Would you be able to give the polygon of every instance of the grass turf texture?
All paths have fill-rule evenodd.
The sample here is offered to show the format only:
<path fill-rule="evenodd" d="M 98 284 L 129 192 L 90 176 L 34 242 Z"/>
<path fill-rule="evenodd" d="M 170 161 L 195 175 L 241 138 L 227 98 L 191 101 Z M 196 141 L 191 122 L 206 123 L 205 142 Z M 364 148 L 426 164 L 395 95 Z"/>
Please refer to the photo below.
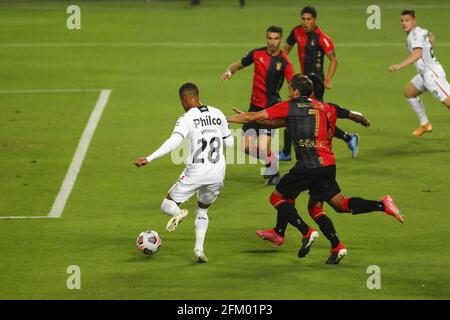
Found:
<path fill-rule="evenodd" d="M 333 89 L 326 93 L 326 99 L 363 112 L 372 120 L 372 128 L 366 129 L 345 121 L 339 126 L 362 136 L 359 156 L 352 161 L 344 143 L 334 141 L 339 183 L 345 194 L 377 199 L 386 193 L 392 194 L 407 217 L 405 226 L 380 213 L 356 216 L 339 215 L 326 208 L 350 254 L 339 266 L 325 266 L 329 245 L 322 235 L 306 259 L 296 258 L 299 242 L 297 231 L 289 227 L 285 246 L 275 249 L 255 236 L 254 229 L 272 227 L 276 217 L 268 199 L 272 188 L 264 186 L 257 165 L 229 165 L 222 195 L 210 210 L 210 222 L 205 248 L 209 261 L 205 266 L 194 263 L 194 200 L 185 205 L 192 213 L 174 234 L 163 231 L 168 218 L 159 211 L 160 201 L 184 167 L 172 165 L 169 156 L 137 171 L 132 159 L 155 150 L 168 135 L 181 112 L 176 89 L 187 80 L 199 84 L 204 102 L 218 107 L 229 114 L 232 106 L 247 108 L 250 94 L 252 69 L 240 71 L 230 82 L 222 83 L 217 79 L 227 66 L 250 49 L 264 45 L 264 29 L 271 24 L 283 25 L 286 35 L 297 23 L 300 6 L 289 1 L 250 1 L 245 9 L 238 8 L 238 1 L 205 1 L 199 8 L 189 8 L 186 1 L 116 2 L 79 2 L 82 12 L 82 30 L 72 31 L 65 28 L 67 2 L 18 2 L 0 3 L 0 89 L 69 88 L 112 88 L 112 93 L 61 219 L 0 220 L 0 299 L 53 299 L 307 299 L 311 298 L 360 299 L 450 299 L 449 188 L 449 112 L 428 93 L 422 97 L 435 130 L 421 139 L 410 136 L 417 124 L 416 117 L 403 97 L 402 90 L 415 73 L 413 67 L 394 74 L 387 73 L 387 66 L 406 58 L 405 37 L 399 26 L 399 13 L 407 4 L 379 1 L 382 11 L 382 29 L 373 31 L 366 29 L 366 3 L 345 1 L 345 6 L 331 0 L 315 3 L 319 13 L 319 25 L 334 39 L 339 63 Z M 12 94 L 0 93 L 0 215 L 45 215 L 50 208 L 98 95 L 94 93 L 66 93 Z M 450 41 L 450 31 L 447 27 L 449 2 L 410 1 L 408 6 L 417 8 L 419 24 L 437 34 L 436 55 L 446 70 L 450 70 L 450 47 L 438 44 Z M 155 256 L 147 257 L 137 252 L 134 242 L 139 232 L 150 228 L 159 231 L 164 245 Z M 368 290 L 366 268 L 377 264 L 381 269 L 382 290 Z M 81 269 L 81 290 L 67 290 L 68 265 L 78 265 Z M 306 194 L 297 200 L 297 208 L 308 223 L 315 225 L 305 211 Z M 360 42 L 399 44 L 379 47 L 348 47 L 343 44 Z M 242 43 L 232 46 L 181 45 L 190 43 Z M 298 62 L 294 50 L 290 56 L 298 71 Z M 293 163 L 282 163 L 281 171 L 286 172 Z M 131 45 L 108 46 L 104 43 L 135 43 Z M 170 42 L 171 46 L 151 46 L 155 43 Z M 74 45 L 79 43 L 98 44 L 86 46 Z"/>

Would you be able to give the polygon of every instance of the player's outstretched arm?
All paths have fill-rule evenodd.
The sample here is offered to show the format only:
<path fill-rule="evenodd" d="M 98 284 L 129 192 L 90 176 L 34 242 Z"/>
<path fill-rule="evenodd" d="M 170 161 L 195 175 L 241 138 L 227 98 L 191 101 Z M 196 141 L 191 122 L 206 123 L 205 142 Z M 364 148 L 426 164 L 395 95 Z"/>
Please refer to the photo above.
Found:
<path fill-rule="evenodd" d="M 227 121 L 230 123 L 236 123 L 241 124 L 266 120 L 269 118 L 267 112 L 264 110 L 257 112 L 244 112 L 231 116 L 227 116 Z"/>
<path fill-rule="evenodd" d="M 359 123 L 363 126 L 367 128 L 368 127 L 370 127 L 370 122 L 362 113 L 354 111 L 350 111 L 349 114 L 348 119 L 349 119 L 355 122 Z"/>
<path fill-rule="evenodd" d="M 244 67 L 242 64 L 241 60 L 239 60 L 229 66 L 227 70 L 223 73 L 220 79 L 223 80 L 227 80 L 231 79 L 233 74 Z"/>
<path fill-rule="evenodd" d="M 268 128 L 275 129 L 283 127 L 286 127 L 286 123 L 284 119 L 276 119 L 272 120 L 266 119 L 267 120 L 263 120 L 255 121 L 255 122 L 263 126 Z M 236 114 L 241 114 L 245 112 L 237 108 L 232 108 L 234 112 L 238 113 Z"/>
<path fill-rule="evenodd" d="M 182 142 L 183 141 L 183 137 L 179 134 L 177 133 L 173 133 L 170 138 L 165 141 L 158 150 L 157 150 L 146 158 L 140 158 L 136 159 L 134 163 L 137 167 L 141 167 L 158 158 L 162 157 L 176 149 Z"/>
<path fill-rule="evenodd" d="M 335 108 L 336 112 L 337 118 L 342 119 L 349 119 L 360 124 L 365 127 L 369 127 L 370 126 L 370 122 L 362 113 L 355 111 L 351 111 L 333 103 L 327 103 L 331 106 Z"/>
<path fill-rule="evenodd" d="M 399 64 L 396 64 L 389 66 L 388 71 L 391 72 L 395 72 L 410 65 L 414 63 L 422 57 L 422 48 L 414 48 L 412 53 L 408 56 L 408 58 L 403 61 Z"/>

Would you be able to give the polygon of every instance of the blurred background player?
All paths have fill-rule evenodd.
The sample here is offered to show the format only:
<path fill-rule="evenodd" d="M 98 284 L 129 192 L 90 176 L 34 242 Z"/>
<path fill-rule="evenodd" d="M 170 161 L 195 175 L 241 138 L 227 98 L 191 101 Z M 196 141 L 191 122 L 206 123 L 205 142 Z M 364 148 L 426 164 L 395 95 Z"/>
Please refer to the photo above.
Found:
<path fill-rule="evenodd" d="M 314 95 L 316 99 L 323 100 L 324 90 L 332 88 L 332 79 L 335 73 L 337 65 L 337 60 L 332 39 L 319 28 L 316 23 L 317 17 L 317 12 L 315 8 L 310 6 L 305 6 L 301 12 L 301 25 L 295 27 L 291 32 L 287 40 L 283 50 L 288 56 L 292 49 L 297 43 L 298 55 L 301 68 L 301 73 L 307 75 L 314 82 Z M 335 133 L 335 137 L 345 141 L 351 151 L 353 159 L 358 153 L 359 136 L 356 134 L 350 134 L 336 127 Z M 283 161 L 291 161 L 291 148 L 292 144 L 289 133 L 285 131 L 284 136 L 284 145 L 283 149 L 279 154 L 279 159 Z M 326 55 L 330 62 L 326 78 L 324 74 L 324 56 Z"/>
<path fill-rule="evenodd" d="M 292 64 L 285 53 L 280 49 L 282 34 L 282 28 L 277 26 L 270 26 L 266 31 L 266 36 L 267 46 L 259 49 L 252 50 L 241 59 L 230 65 L 226 72 L 221 77 L 222 80 L 229 80 L 239 70 L 254 63 L 254 71 L 252 92 L 249 112 L 256 112 L 269 107 L 281 101 L 279 93 L 285 79 L 289 82 L 293 76 L 294 72 Z M 279 182 L 280 176 L 278 170 L 278 160 L 276 155 L 271 148 L 271 138 L 273 131 L 255 123 L 252 123 L 243 125 L 243 136 L 241 139 L 241 146 L 244 152 L 265 162 L 266 168 L 263 176 L 267 179 L 267 184 L 275 185 Z"/>
<path fill-rule="evenodd" d="M 279 246 L 285 242 L 284 235 L 288 222 L 296 227 L 303 235 L 301 248 L 298 253 L 299 258 L 305 257 L 313 242 L 318 238 L 318 233 L 304 222 L 300 217 L 295 207 L 295 199 L 304 191 L 309 191 L 310 196 L 308 206 L 309 214 L 319 226 L 322 232 L 331 244 L 330 256 L 325 263 L 330 264 L 338 264 L 343 257 L 347 255 L 347 250 L 339 239 L 333 223 L 323 210 L 323 203 L 326 202 L 338 212 L 349 212 L 357 214 L 380 211 L 392 216 L 403 224 L 404 218 L 394 203 L 391 196 L 384 196 L 381 201 L 366 200 L 358 197 L 344 198 L 336 179 L 336 169 L 334 155 L 332 149 L 332 140 L 337 118 L 348 118 L 366 127 L 371 124 L 365 117 L 358 113 L 350 111 L 333 104 L 324 103 L 318 100 L 309 98 L 313 92 L 313 83 L 306 75 L 295 75 L 289 85 L 289 100 L 279 103 L 272 107 L 256 113 L 242 113 L 228 118 L 229 123 L 246 123 L 250 121 L 266 122 L 270 119 L 274 126 L 280 126 L 287 125 L 293 141 L 298 141 L 294 145 L 297 161 L 295 165 L 281 180 L 270 197 L 270 202 L 278 211 L 276 228 L 266 230 L 256 230 L 257 235 Z"/>
<path fill-rule="evenodd" d="M 432 131 L 432 126 L 426 114 L 424 105 L 419 96 L 421 94 L 426 91 L 430 92 L 442 103 L 450 109 L 450 86 L 446 78 L 446 74 L 443 68 L 436 58 L 433 51 L 434 41 L 434 35 L 427 30 L 417 26 L 415 11 L 411 10 L 404 10 L 401 14 L 401 22 L 403 30 L 407 33 L 407 48 L 410 55 L 403 61 L 399 64 L 389 66 L 388 70 L 393 73 L 414 63 L 418 73 L 408 84 L 405 90 L 405 94 L 409 103 L 418 116 L 420 124 L 419 128 L 412 133 L 415 136 L 420 136 L 425 133 Z"/>
<path fill-rule="evenodd" d="M 179 88 L 179 96 L 183 107 L 186 113 L 178 119 L 176 125 L 170 138 L 163 143 L 160 148 L 147 157 L 135 160 L 135 166 L 141 167 L 173 151 L 183 142 L 184 138 L 189 137 L 190 147 L 186 167 L 161 204 L 162 211 L 172 217 L 166 226 L 166 230 L 170 232 L 175 231 L 179 223 L 188 216 L 188 211 L 179 207 L 179 203 L 184 203 L 197 193 L 196 217 L 195 226 L 196 240 L 194 253 L 199 262 L 207 262 L 207 258 L 204 253 L 203 245 L 209 221 L 208 216 L 208 208 L 215 201 L 221 190 L 225 176 L 226 164 L 223 152 L 224 145 L 232 147 L 234 143 L 226 118 L 220 110 L 210 106 L 205 106 L 200 102 L 199 91 L 196 85 L 192 83 L 186 83 Z"/>

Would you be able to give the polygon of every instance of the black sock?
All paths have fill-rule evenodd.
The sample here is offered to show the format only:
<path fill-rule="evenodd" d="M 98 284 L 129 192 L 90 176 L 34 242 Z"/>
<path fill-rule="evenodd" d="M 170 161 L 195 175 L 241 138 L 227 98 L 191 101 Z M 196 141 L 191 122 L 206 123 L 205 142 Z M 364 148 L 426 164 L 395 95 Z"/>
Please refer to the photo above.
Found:
<path fill-rule="evenodd" d="M 284 132 L 284 145 L 283 152 L 286 156 L 287 155 L 291 153 L 292 141 L 289 133 L 287 129 Z"/>
<path fill-rule="evenodd" d="M 275 228 L 274 229 L 279 235 L 284 237 L 288 222 L 289 218 L 289 214 L 287 212 L 283 210 L 279 210 L 279 206 L 277 209 L 277 223 Z"/>
<path fill-rule="evenodd" d="M 385 211 L 385 208 L 383 202 L 381 201 L 366 200 L 358 197 L 354 197 L 349 199 L 348 206 L 352 213 L 353 214 L 358 214 L 371 212 L 376 211 Z"/>
<path fill-rule="evenodd" d="M 275 230 L 279 235 L 284 236 L 287 225 L 288 222 L 295 227 L 305 236 L 309 230 L 309 226 L 302 220 L 297 211 L 294 205 L 286 203 L 284 203 L 277 207 L 278 214 L 277 221 L 277 225 L 275 228 Z"/>
<path fill-rule="evenodd" d="M 325 236 L 330 242 L 333 248 L 337 247 L 340 242 L 340 241 L 337 234 L 333 224 L 331 220 L 328 216 L 324 215 L 321 216 L 315 220 L 317 224 L 318 224 L 320 229 Z"/>
<path fill-rule="evenodd" d="M 339 139 L 343 140 L 348 143 L 351 139 L 351 136 L 349 134 L 337 127 L 335 127 L 334 137 L 338 138 Z"/>

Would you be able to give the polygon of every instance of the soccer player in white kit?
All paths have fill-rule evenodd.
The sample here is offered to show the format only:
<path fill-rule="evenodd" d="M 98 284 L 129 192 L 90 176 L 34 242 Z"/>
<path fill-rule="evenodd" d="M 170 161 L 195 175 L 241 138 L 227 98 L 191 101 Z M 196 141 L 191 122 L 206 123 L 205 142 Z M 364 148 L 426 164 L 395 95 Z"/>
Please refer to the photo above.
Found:
<path fill-rule="evenodd" d="M 160 148 L 146 158 L 139 158 L 134 162 L 137 167 L 143 166 L 173 151 L 183 142 L 184 138 L 189 138 L 190 144 L 186 167 L 161 204 L 161 210 L 172 217 L 165 228 L 170 232 L 174 231 L 182 220 L 188 215 L 188 210 L 179 208 L 179 204 L 184 203 L 197 192 L 196 219 L 195 224 L 196 240 L 194 252 L 198 262 L 207 262 L 208 260 L 204 253 L 203 245 L 208 225 L 208 208 L 217 198 L 223 185 L 226 168 L 226 163 L 223 151 L 225 146 L 233 147 L 234 141 L 225 116 L 219 109 L 209 106 L 201 105 L 198 87 L 192 83 L 186 83 L 180 87 L 179 92 L 181 103 L 186 113 L 178 119 L 171 137 L 162 144 Z"/>
<path fill-rule="evenodd" d="M 418 116 L 420 123 L 419 128 L 412 133 L 415 136 L 420 136 L 425 133 L 432 131 L 432 125 L 428 119 L 425 110 L 424 105 L 419 96 L 422 92 L 429 91 L 442 103 L 450 109 L 450 86 L 446 78 L 445 72 L 443 68 L 436 58 L 433 51 L 434 39 L 434 35 L 427 30 L 417 26 L 415 11 L 411 10 L 404 10 L 401 14 L 401 21 L 403 29 L 407 34 L 407 48 L 410 54 L 408 58 L 403 61 L 399 64 L 391 65 L 388 69 L 391 73 L 399 70 L 414 63 L 418 73 L 407 86 L 405 90 L 405 94 L 409 103 Z"/>

